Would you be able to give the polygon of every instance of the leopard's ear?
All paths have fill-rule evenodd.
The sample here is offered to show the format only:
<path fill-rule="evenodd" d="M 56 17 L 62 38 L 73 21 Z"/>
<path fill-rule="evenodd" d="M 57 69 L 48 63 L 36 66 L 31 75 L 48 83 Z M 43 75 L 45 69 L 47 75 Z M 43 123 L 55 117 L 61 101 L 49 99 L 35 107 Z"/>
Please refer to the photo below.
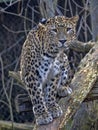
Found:
<path fill-rule="evenodd" d="M 48 19 L 42 18 L 40 21 L 41 24 L 46 24 L 47 20 Z"/>
<path fill-rule="evenodd" d="M 73 22 L 74 21 L 76 24 L 79 19 L 79 16 L 77 15 L 75 16 L 74 16 L 71 18 Z"/>
<path fill-rule="evenodd" d="M 39 23 L 37 27 L 38 27 L 38 29 L 46 30 L 46 26 L 44 25 L 45 24 Z"/>
<path fill-rule="evenodd" d="M 45 23 L 46 25 L 47 19 L 43 18 L 42 18 L 39 23 L 38 26 L 39 28 L 43 28 L 43 30 L 46 26 Z"/>

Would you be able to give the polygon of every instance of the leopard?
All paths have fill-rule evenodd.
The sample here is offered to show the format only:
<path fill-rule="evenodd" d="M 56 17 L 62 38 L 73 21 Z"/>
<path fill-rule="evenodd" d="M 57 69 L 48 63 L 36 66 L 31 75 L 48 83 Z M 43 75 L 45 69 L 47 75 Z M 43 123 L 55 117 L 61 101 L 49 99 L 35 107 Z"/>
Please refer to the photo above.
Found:
<path fill-rule="evenodd" d="M 63 16 L 56 16 L 46 20 L 43 22 L 41 22 L 29 32 L 25 41 L 22 48 L 20 64 L 21 75 L 21 79 L 24 83 L 31 100 L 32 104 L 32 109 L 36 120 L 36 124 L 38 125 L 42 125 L 50 123 L 56 118 L 63 116 L 63 112 L 61 108 L 58 104 L 56 100 L 57 93 L 60 95 L 65 96 L 72 93 L 72 92 L 71 88 L 67 85 L 70 80 L 70 73 L 71 73 L 69 64 L 67 54 L 68 49 L 71 42 L 76 39 L 76 27 L 78 19 L 78 16 L 74 16 L 70 18 Z"/>

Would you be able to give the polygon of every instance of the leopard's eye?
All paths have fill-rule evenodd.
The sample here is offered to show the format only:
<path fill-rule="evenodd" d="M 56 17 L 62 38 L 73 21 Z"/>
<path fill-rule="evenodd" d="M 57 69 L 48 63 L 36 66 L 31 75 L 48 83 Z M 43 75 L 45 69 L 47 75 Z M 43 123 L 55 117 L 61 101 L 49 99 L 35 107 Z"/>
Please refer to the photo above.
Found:
<path fill-rule="evenodd" d="M 67 28 L 67 34 L 72 35 L 74 34 L 74 30 L 70 28 Z"/>
<path fill-rule="evenodd" d="M 67 31 L 71 30 L 70 26 L 69 28 L 68 26 Z"/>
<path fill-rule="evenodd" d="M 57 29 L 52 29 L 53 32 L 57 32 Z"/>

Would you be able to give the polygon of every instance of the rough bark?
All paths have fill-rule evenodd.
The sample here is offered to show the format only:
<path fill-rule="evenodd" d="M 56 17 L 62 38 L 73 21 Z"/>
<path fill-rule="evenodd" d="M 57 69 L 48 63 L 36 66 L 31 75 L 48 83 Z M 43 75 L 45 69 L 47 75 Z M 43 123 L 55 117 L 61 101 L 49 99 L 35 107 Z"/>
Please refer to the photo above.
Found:
<path fill-rule="evenodd" d="M 48 125 L 36 126 L 35 129 L 38 130 L 58 130 L 63 129 L 61 128 L 65 126 L 70 119 L 79 108 L 79 107 L 81 104 L 85 99 L 87 97 L 91 90 L 95 85 L 95 84 L 98 79 L 98 44 L 96 44 L 91 50 L 84 58 L 81 62 L 81 64 L 80 64 L 78 72 L 76 73 L 71 83 L 71 86 L 73 90 L 73 92 L 71 96 L 71 97 L 66 98 L 62 98 L 59 102 L 59 103 L 62 108 L 64 113 L 63 117 L 55 119 L 52 123 Z M 85 49 L 87 47 L 85 46 L 81 46 Z M 16 76 L 17 78 L 16 74 L 14 77 Z"/>
<path fill-rule="evenodd" d="M 80 107 L 73 117 L 72 119 L 71 128 L 68 130 L 98 130 L 98 100 L 94 100 L 93 102 L 91 101 L 87 102 L 83 102 L 80 106 Z"/>
<path fill-rule="evenodd" d="M 71 87 L 72 87 L 74 91 L 69 102 L 69 104 L 67 104 L 67 110 L 63 109 L 65 110 L 65 113 L 63 119 L 60 124 L 60 128 L 62 128 L 65 123 L 65 126 L 68 120 L 69 122 L 69 120 L 75 112 L 76 112 L 80 105 L 84 100 L 87 96 L 95 84 L 98 79 L 98 45 L 97 45 L 91 49 L 91 50 L 85 57 L 82 61 L 79 67 L 79 69 L 77 73 L 75 75 L 71 83 Z"/>

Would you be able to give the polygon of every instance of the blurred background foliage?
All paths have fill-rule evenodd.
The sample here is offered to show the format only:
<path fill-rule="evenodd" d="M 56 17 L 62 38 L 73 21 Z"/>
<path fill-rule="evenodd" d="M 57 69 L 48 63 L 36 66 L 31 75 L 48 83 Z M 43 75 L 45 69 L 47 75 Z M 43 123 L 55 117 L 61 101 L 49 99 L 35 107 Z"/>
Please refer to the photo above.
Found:
<path fill-rule="evenodd" d="M 79 19 L 77 27 L 77 39 L 80 41 L 85 42 L 95 40 L 98 35 L 98 27 L 96 26 L 96 22 L 93 17 L 96 15 L 97 19 L 98 17 L 98 0 L 0 0 L 0 120 L 11 120 L 17 122 L 29 122 L 33 120 L 33 115 L 29 113 L 17 113 L 15 107 L 15 98 L 17 94 L 22 93 L 26 93 L 26 92 L 22 87 L 22 86 L 9 76 L 8 73 L 9 70 L 18 71 L 19 69 L 19 64 L 21 49 L 24 42 L 28 33 L 33 27 L 37 25 L 42 18 L 47 18 L 52 17 L 56 15 L 63 15 L 69 17 L 71 17 L 75 15 L 79 15 Z M 91 101 L 93 102 L 84 103 L 82 104 L 80 109 L 79 110 L 75 115 L 73 119 L 69 125 L 69 127 L 71 123 L 71 130 L 98 130 L 98 101 Z M 87 120 L 84 120 L 84 116 L 86 116 L 85 119 Z M 97 108 L 96 106 L 97 103 Z"/>

